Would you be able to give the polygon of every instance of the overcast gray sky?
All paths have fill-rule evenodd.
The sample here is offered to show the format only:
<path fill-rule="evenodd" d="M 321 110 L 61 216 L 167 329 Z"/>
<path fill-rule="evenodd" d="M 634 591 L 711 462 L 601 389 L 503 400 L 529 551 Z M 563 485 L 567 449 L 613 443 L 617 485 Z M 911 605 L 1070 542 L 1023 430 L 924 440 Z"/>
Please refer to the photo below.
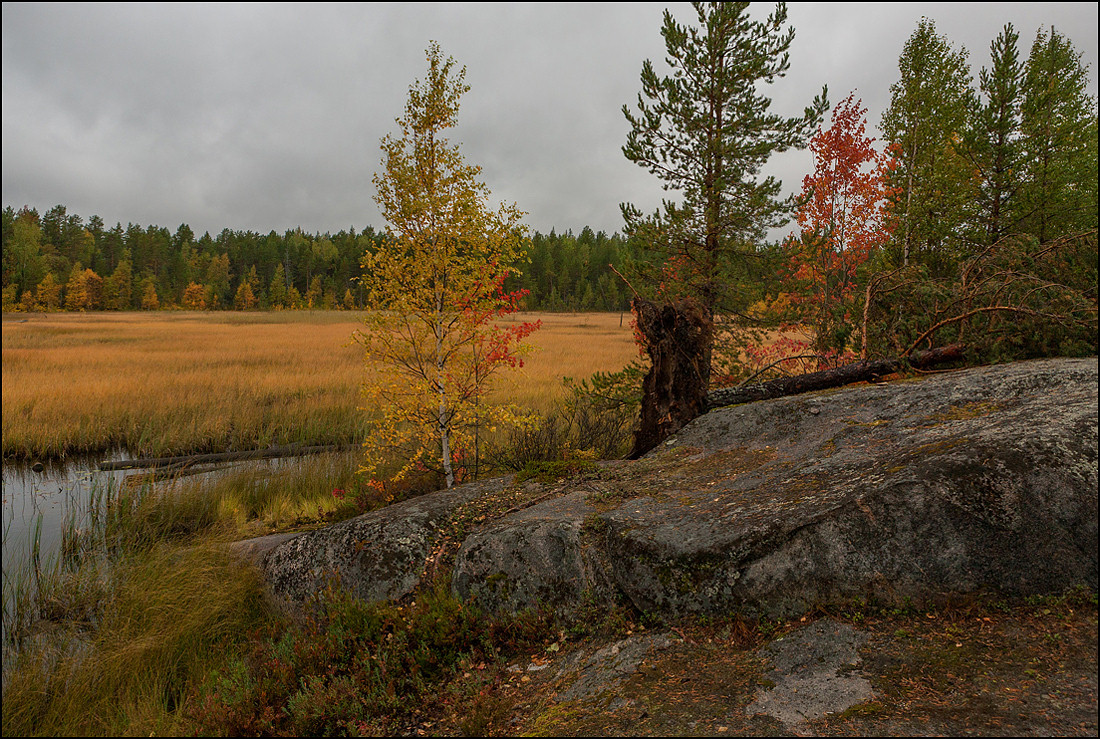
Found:
<path fill-rule="evenodd" d="M 59 202 L 85 218 L 98 213 L 105 221 L 174 227 L 187 222 L 197 233 L 230 229 L 331 231 L 385 225 L 372 198 L 381 137 L 394 130 L 410 84 L 426 70 L 424 51 L 431 39 L 466 68 L 470 91 L 463 100 L 456 133 L 468 162 L 483 166 L 483 178 L 496 198 L 518 203 L 533 230 L 620 229 L 623 200 L 652 211 L 664 195 L 654 177 L 622 157 L 627 127 L 620 107 L 637 99 L 642 61 L 648 57 L 663 70 L 662 5 L 657 3 L 272 5 L 2 4 L 3 205 L 37 207 L 41 213 Z M 897 76 L 897 57 L 923 15 L 935 21 L 938 32 L 969 52 L 973 74 L 989 63 L 989 44 L 1007 21 L 1020 33 L 1020 59 L 1026 59 L 1037 29 L 1052 26 L 1070 38 L 1089 70 L 1089 92 L 1096 100 L 1097 3 L 793 3 L 788 21 L 796 30 L 789 74 L 771 88 L 775 111 L 795 116 L 826 83 L 834 103 L 855 89 L 875 131 Z M 770 169 L 793 192 L 811 165 L 808 153 L 796 152 L 775 159 Z M 690 5 L 667 5 L 681 22 L 694 20 Z M 765 16 L 774 5 L 762 2 L 753 12 Z"/>

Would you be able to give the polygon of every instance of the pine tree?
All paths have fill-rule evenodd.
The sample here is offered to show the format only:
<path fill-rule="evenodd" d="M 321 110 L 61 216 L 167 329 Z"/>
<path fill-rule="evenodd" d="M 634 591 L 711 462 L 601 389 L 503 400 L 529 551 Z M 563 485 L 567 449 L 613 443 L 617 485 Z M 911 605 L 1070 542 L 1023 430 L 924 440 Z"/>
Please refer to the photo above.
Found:
<path fill-rule="evenodd" d="M 708 313 L 744 307 L 745 297 L 737 291 L 744 281 L 746 255 L 751 254 L 768 229 L 784 224 L 793 208 L 793 199 L 780 199 L 781 183 L 772 177 L 760 178 L 759 171 L 772 154 L 804 146 L 827 108 L 825 89 L 801 117 L 787 118 L 768 112 L 770 101 L 761 88 L 783 76 L 789 67 L 788 50 L 794 36 L 793 28 L 783 29 L 788 14 L 782 2 L 765 21 L 751 21 L 747 3 L 724 3 L 694 3 L 698 26 L 682 27 L 666 10 L 662 30 L 672 75 L 660 78 L 648 59 L 643 65 L 636 114 L 624 105 L 623 112 L 632 127 L 623 150 L 625 157 L 659 177 L 665 188 L 682 193 L 682 202 L 665 201 L 662 209 L 647 217 L 631 204 L 622 205 L 626 234 L 652 251 L 637 267 L 650 289 L 670 267 L 677 270 L 676 293 L 696 298 Z"/>

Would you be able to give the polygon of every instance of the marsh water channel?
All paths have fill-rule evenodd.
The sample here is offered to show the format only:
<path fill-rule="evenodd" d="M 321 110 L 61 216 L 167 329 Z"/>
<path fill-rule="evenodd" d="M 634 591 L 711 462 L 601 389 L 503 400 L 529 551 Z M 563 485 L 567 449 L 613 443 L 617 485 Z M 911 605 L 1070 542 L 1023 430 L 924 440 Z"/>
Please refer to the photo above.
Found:
<path fill-rule="evenodd" d="M 6 589 L 9 574 L 29 564 L 37 551 L 37 557 L 48 559 L 59 554 L 63 529 L 66 522 L 79 527 L 84 524 L 93 494 L 123 485 L 129 471 L 100 472 L 97 468 L 100 458 L 87 457 L 62 464 L 49 464 L 36 471 L 30 464 L 4 462 L 2 479 L 3 575 Z M 116 455 L 113 459 L 121 459 L 123 455 Z"/>
<path fill-rule="evenodd" d="M 3 463 L 2 502 L 2 522 L 3 632 L 0 636 L 6 655 L 10 646 L 8 638 L 20 599 L 25 603 L 34 598 L 42 573 L 54 572 L 72 556 L 95 560 L 97 543 L 104 548 L 102 535 L 109 507 L 121 500 L 137 501 L 141 496 L 162 492 L 172 479 L 158 479 L 148 470 L 99 470 L 99 464 L 104 461 L 125 462 L 131 458 L 124 452 L 108 456 L 84 457 L 61 464 L 49 464 L 36 469 L 29 464 Z M 255 459 L 194 468 L 187 471 L 188 479 L 196 481 L 245 469 L 271 474 L 300 459 Z M 106 563 L 107 557 L 100 557 L 99 565 Z"/>

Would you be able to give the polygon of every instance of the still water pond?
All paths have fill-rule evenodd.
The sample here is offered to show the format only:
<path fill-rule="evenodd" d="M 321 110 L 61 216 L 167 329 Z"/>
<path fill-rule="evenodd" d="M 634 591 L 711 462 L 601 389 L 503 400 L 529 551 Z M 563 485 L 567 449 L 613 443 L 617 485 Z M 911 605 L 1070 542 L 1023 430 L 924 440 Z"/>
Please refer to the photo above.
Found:
<path fill-rule="evenodd" d="M 5 632 L 12 614 L 15 587 L 34 589 L 35 579 L 28 576 L 37 561 L 45 572 L 58 560 L 66 539 L 65 532 L 88 531 L 96 527 L 102 516 L 107 498 L 118 498 L 120 491 L 149 491 L 149 477 L 144 470 L 100 471 L 97 466 L 105 457 L 96 457 L 49 466 L 37 472 L 28 465 L 8 463 L 3 465 L 2 516 L 3 548 L 3 620 Z M 238 462 L 198 471 L 188 471 L 189 476 L 198 472 L 196 479 L 246 467 L 273 472 L 296 460 L 276 460 Z M 117 462 L 132 459 L 124 453 L 107 458 Z"/>
<path fill-rule="evenodd" d="M 61 545 L 63 531 L 67 525 L 82 529 L 90 524 L 89 515 L 93 500 L 103 500 L 104 496 L 117 496 L 119 489 L 137 490 L 147 486 L 150 476 L 146 470 L 123 470 L 101 471 L 97 465 L 103 461 L 127 461 L 133 458 L 121 453 L 108 457 L 87 458 L 60 465 L 52 465 L 36 472 L 28 465 L 9 463 L 3 465 L 2 519 L 3 533 L 3 571 L 5 580 L 22 562 L 26 562 L 37 546 L 41 560 L 56 556 Z M 247 468 L 276 472 L 300 460 L 291 458 L 239 461 L 189 470 L 185 474 L 197 480 Z"/>
<path fill-rule="evenodd" d="M 62 529 L 67 521 L 81 528 L 88 513 L 88 506 L 93 494 L 122 484 L 129 471 L 100 472 L 95 468 L 99 459 L 85 459 L 63 465 L 50 465 L 38 473 L 27 465 L 8 463 L 3 464 L 2 516 L 3 536 L 3 573 L 5 582 L 10 574 L 28 561 L 37 536 L 40 556 L 44 558 L 55 555 L 60 546 Z"/>

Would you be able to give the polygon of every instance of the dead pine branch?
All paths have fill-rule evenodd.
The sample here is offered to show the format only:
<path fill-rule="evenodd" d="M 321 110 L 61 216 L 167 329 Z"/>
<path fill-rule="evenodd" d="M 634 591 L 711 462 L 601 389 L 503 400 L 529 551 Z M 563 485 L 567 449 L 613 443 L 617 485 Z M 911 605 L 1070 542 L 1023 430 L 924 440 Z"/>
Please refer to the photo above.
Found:
<path fill-rule="evenodd" d="M 752 385 L 718 389 L 709 393 L 706 398 L 707 408 L 713 408 L 771 399 L 831 388 L 864 381 L 873 381 L 903 369 L 907 366 L 920 369 L 963 359 L 966 346 L 962 344 L 953 344 L 931 350 L 914 352 L 906 358 L 861 361 L 828 370 L 777 379 Z"/>

